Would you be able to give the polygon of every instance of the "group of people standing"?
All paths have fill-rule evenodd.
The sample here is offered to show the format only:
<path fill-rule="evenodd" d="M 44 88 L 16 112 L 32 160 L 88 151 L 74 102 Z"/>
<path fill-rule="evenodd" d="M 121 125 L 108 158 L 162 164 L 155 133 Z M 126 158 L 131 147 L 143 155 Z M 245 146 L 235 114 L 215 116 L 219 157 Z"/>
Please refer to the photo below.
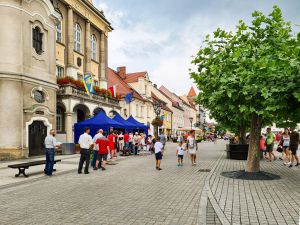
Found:
<path fill-rule="evenodd" d="M 294 166 L 294 161 L 296 161 L 295 167 L 299 165 L 299 160 L 297 154 L 297 150 L 300 142 L 299 133 L 293 128 L 290 129 L 285 127 L 283 135 L 282 132 L 279 132 L 275 135 L 272 131 L 271 133 L 271 128 L 267 128 L 267 132 L 265 137 L 261 135 L 260 144 L 260 150 L 264 152 L 264 157 L 269 159 L 269 161 L 276 160 L 277 158 L 274 153 L 274 145 L 276 141 L 278 143 L 277 150 L 278 152 L 282 153 L 282 157 L 278 158 L 284 161 L 284 165 L 288 166 L 290 168 Z"/>
<path fill-rule="evenodd" d="M 136 155 L 141 151 L 150 150 L 153 144 L 153 138 L 150 134 L 147 139 L 145 134 L 136 132 L 134 134 L 131 132 L 125 132 L 125 135 L 121 130 L 119 133 L 111 128 L 110 128 L 108 136 L 102 129 L 99 129 L 97 133 L 93 138 L 90 134 L 90 128 L 86 127 L 83 134 L 79 138 L 78 144 L 80 145 L 80 151 L 81 155 L 78 168 L 78 174 L 82 173 L 83 164 L 85 163 L 84 173 L 87 174 L 89 173 L 90 156 L 90 151 L 93 150 L 92 155 L 91 165 L 94 170 L 103 169 L 101 170 L 106 170 L 106 163 L 108 159 L 115 161 L 117 155 L 116 153 L 120 151 L 124 154 L 128 153 Z"/>

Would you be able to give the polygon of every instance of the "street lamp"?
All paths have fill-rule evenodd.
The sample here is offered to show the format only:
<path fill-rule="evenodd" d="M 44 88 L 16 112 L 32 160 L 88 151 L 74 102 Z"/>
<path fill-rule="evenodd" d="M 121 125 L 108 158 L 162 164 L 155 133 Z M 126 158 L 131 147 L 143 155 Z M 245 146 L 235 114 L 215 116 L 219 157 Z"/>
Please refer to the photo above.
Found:
<path fill-rule="evenodd" d="M 189 118 L 191 125 L 191 131 L 192 129 L 193 117 L 189 117 Z"/>
<path fill-rule="evenodd" d="M 161 106 L 159 102 L 155 102 L 153 106 L 154 107 L 154 111 L 156 115 L 156 118 L 158 118 L 161 112 Z M 155 135 L 157 139 L 158 136 L 158 125 L 156 125 L 156 126 L 155 130 L 156 128 Z"/>

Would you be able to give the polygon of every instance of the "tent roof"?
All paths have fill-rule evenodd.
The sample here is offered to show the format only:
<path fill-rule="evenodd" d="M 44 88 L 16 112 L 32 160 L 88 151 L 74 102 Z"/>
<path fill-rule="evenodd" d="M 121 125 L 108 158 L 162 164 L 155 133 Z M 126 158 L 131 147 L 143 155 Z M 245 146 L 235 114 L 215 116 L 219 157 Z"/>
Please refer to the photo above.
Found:
<path fill-rule="evenodd" d="M 145 124 L 141 123 L 136 120 L 131 116 L 126 120 L 129 122 L 132 124 L 133 124 L 137 127 L 144 129 L 148 128 Z"/>
<path fill-rule="evenodd" d="M 110 118 L 106 115 L 104 111 L 100 111 L 97 115 L 91 118 L 81 122 L 77 123 L 76 124 L 76 125 L 85 126 L 91 126 L 95 125 L 101 127 L 101 126 L 104 127 L 113 126 L 111 127 L 122 128 L 123 126 L 124 125 Z"/>
<path fill-rule="evenodd" d="M 130 128 L 135 128 L 136 126 L 136 125 L 126 120 L 118 113 L 117 112 L 113 119 L 114 120 L 124 125 L 125 127 Z"/>

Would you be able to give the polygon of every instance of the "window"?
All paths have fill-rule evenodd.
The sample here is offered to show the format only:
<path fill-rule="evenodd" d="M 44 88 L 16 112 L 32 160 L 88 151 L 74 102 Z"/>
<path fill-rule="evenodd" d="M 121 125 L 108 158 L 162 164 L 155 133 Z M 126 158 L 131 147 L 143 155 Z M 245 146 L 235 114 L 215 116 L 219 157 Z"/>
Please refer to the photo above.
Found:
<path fill-rule="evenodd" d="M 94 80 L 94 86 L 98 86 L 99 84 L 100 83 L 96 80 Z"/>
<path fill-rule="evenodd" d="M 34 100 L 39 103 L 41 103 L 45 102 L 45 97 L 43 92 L 38 90 L 37 90 L 35 91 L 34 92 Z"/>
<path fill-rule="evenodd" d="M 148 92 L 147 89 L 147 85 L 145 85 L 145 94 L 146 96 Z"/>
<path fill-rule="evenodd" d="M 144 106 L 141 106 L 140 109 L 140 116 L 143 117 Z"/>
<path fill-rule="evenodd" d="M 96 47 L 97 41 L 95 35 L 92 35 L 91 38 L 91 55 L 92 53 L 91 57 L 93 60 L 97 60 L 97 52 Z"/>
<path fill-rule="evenodd" d="M 61 42 L 62 42 L 62 21 L 61 21 L 57 24 L 56 29 L 56 41 Z"/>
<path fill-rule="evenodd" d="M 74 26 L 74 50 L 80 52 L 81 52 L 81 29 L 79 24 L 77 22 Z"/>
<path fill-rule="evenodd" d="M 36 27 L 32 29 L 33 41 L 33 47 L 35 50 L 37 54 L 41 55 L 43 51 L 42 48 L 42 39 L 43 33 L 42 35 L 40 28 L 38 27 Z"/>
<path fill-rule="evenodd" d="M 77 74 L 77 79 L 81 81 L 82 79 L 83 81 L 83 75 L 79 74 Z"/>
<path fill-rule="evenodd" d="M 56 130 L 59 132 L 63 132 L 64 130 L 64 111 L 61 107 L 57 107 L 56 122 Z"/>
<path fill-rule="evenodd" d="M 64 77 L 64 68 L 60 66 L 56 66 L 56 76 L 59 78 Z"/>
<path fill-rule="evenodd" d="M 140 116 L 139 115 L 139 107 L 140 106 L 136 105 L 136 117 Z"/>

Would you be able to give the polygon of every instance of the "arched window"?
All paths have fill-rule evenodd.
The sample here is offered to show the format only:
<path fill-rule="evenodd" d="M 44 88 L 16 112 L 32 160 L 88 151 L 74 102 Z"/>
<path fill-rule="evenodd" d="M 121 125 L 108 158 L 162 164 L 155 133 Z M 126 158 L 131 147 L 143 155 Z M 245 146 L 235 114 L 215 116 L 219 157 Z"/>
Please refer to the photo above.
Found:
<path fill-rule="evenodd" d="M 77 22 L 74 26 L 74 47 L 75 51 L 81 52 L 81 28 L 79 24 Z"/>
<path fill-rule="evenodd" d="M 62 21 L 61 21 L 57 24 L 56 29 L 56 41 L 60 42 L 61 44 L 62 40 Z"/>
<path fill-rule="evenodd" d="M 96 58 L 97 54 L 96 46 L 97 42 L 95 35 L 92 35 L 91 38 L 91 58 L 94 60 L 98 59 Z"/>
<path fill-rule="evenodd" d="M 37 25 L 36 27 L 32 29 L 33 41 L 33 47 L 35 50 L 37 54 L 41 55 L 43 51 L 42 48 L 42 37 L 43 35 L 40 28 Z"/>

